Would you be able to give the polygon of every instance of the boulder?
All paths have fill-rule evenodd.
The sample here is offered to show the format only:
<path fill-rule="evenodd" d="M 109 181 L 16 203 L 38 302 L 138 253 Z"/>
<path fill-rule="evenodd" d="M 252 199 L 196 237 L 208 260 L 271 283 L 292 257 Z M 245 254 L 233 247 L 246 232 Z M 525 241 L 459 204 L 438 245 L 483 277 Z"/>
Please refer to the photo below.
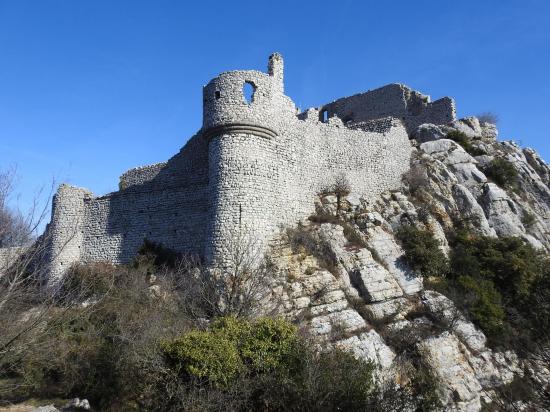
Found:
<path fill-rule="evenodd" d="M 427 365 L 437 377 L 442 388 L 443 402 L 448 405 L 446 410 L 469 411 L 479 411 L 481 408 L 480 393 L 482 392 L 482 387 L 475 375 L 474 371 L 470 365 L 467 358 L 464 354 L 464 349 L 458 339 L 451 333 L 445 332 L 440 335 L 427 338 L 418 344 L 418 349 Z"/>
<path fill-rule="evenodd" d="M 354 270 L 350 272 L 350 278 L 353 286 L 357 288 L 366 299 L 369 302 L 383 301 L 392 298 L 398 297 L 403 295 L 403 291 L 397 282 L 385 268 L 373 258 L 371 252 L 366 249 L 362 249 L 357 253 L 358 261 L 358 267 Z"/>
<path fill-rule="evenodd" d="M 466 117 L 468 118 L 459 119 L 452 122 L 450 126 L 456 130 L 465 134 L 468 138 L 481 137 L 483 134 L 483 130 L 478 119 L 475 117 Z"/>
<path fill-rule="evenodd" d="M 521 213 L 516 204 L 510 198 L 506 192 L 497 185 L 493 183 L 487 183 L 483 188 L 483 192 L 479 202 L 483 208 L 488 221 L 490 225 L 499 236 L 508 236 L 521 235 L 525 233 L 525 229 L 521 221 Z"/>
<path fill-rule="evenodd" d="M 382 370 L 390 368 L 396 356 L 392 349 L 387 346 L 379 334 L 374 329 L 359 335 L 342 340 L 336 342 L 334 346 L 339 349 L 352 353 L 357 358 L 373 362 Z"/>
<path fill-rule="evenodd" d="M 420 144 L 425 142 L 442 139 L 446 138 L 447 133 L 452 129 L 446 126 L 442 125 L 427 124 L 423 124 L 419 126 L 412 132 L 411 137 L 415 139 Z"/>
<path fill-rule="evenodd" d="M 459 182 L 469 188 L 486 182 L 487 178 L 477 167 L 477 161 L 463 149 L 461 145 L 449 139 L 441 139 L 441 140 L 424 143 L 419 147 L 422 151 L 441 161 L 451 169 Z"/>
<path fill-rule="evenodd" d="M 350 333 L 366 327 L 367 325 L 364 319 L 360 316 L 358 312 L 352 309 L 347 309 L 339 312 L 333 312 L 326 315 L 315 317 L 310 321 L 310 330 L 315 335 L 326 335 L 332 332 L 341 332 Z"/>
<path fill-rule="evenodd" d="M 462 218 L 472 223 L 473 230 L 480 235 L 485 236 L 495 237 L 496 233 L 487 220 L 482 207 L 478 203 L 473 195 L 465 186 L 458 184 L 452 186 L 453 197 L 455 201 Z"/>

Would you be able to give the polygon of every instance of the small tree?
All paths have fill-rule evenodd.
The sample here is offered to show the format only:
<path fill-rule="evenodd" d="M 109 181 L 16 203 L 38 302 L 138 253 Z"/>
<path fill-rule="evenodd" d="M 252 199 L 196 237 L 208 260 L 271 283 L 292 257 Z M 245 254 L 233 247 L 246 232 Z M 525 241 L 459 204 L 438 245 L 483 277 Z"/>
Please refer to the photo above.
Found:
<path fill-rule="evenodd" d="M 224 237 L 224 249 L 223 261 L 217 262 L 212 266 L 205 265 L 198 259 L 191 257 L 185 257 L 177 265 L 175 271 L 181 273 L 180 277 L 188 279 L 186 287 L 192 289 L 196 297 L 193 302 L 195 313 L 202 313 L 206 318 L 221 316 L 249 317 L 275 310 L 278 304 L 278 299 L 273 293 L 273 289 L 277 280 L 277 268 L 270 259 L 262 242 L 241 228 Z"/>
<path fill-rule="evenodd" d="M 498 122 L 498 115 L 492 112 L 488 111 L 489 112 L 484 112 L 477 115 L 477 117 L 480 123 L 488 123 L 496 125 Z"/>
<path fill-rule="evenodd" d="M 351 187 L 350 183 L 345 174 L 341 173 L 336 176 L 334 182 L 333 187 L 333 191 L 337 199 L 337 214 L 340 212 L 342 199 L 346 197 L 351 191 Z"/>
<path fill-rule="evenodd" d="M 518 185 L 518 173 L 516 169 L 512 163 L 504 158 L 499 157 L 492 160 L 488 166 L 484 171 L 487 176 L 489 177 L 496 183 L 503 188 L 508 188 L 515 189 Z"/>

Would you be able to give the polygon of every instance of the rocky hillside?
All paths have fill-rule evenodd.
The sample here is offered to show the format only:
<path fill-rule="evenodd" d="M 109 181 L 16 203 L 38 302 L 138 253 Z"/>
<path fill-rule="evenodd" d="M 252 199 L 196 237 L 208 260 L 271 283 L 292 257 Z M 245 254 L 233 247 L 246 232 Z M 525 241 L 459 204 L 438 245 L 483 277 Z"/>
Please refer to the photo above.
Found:
<path fill-rule="evenodd" d="M 294 227 L 282 229 L 267 257 L 259 256 L 252 240 L 240 235 L 228 240 L 228 268 L 213 268 L 147 240 L 131 265 L 90 264 L 72 266 L 56 295 L 40 293 L 41 272 L 19 258 L 0 280 L 0 406 L 23 402 L 14 410 L 31 411 L 35 405 L 52 403 L 40 410 L 240 411 L 245 410 L 502 411 L 550 411 L 550 168 L 532 149 L 522 149 L 515 143 L 498 141 L 496 126 L 470 117 L 445 126 L 422 124 L 410 135 L 415 151 L 399 191 L 385 192 L 375 199 L 358 198 L 345 174 L 339 177 L 318 194 L 314 214 Z"/>
<path fill-rule="evenodd" d="M 499 252 L 503 261 L 494 265 L 526 265 L 522 260 L 507 262 L 508 256 L 543 256 L 550 248 L 550 168 L 533 149 L 522 149 L 514 142 L 497 140 L 496 126 L 471 117 L 443 126 L 423 124 L 411 135 L 415 149 L 410 172 L 404 177 L 402 191 L 383 193 L 377 200 L 367 200 L 329 190 L 319 196 L 316 215 L 287 232 L 276 247 L 277 264 L 285 274 L 285 280 L 275 291 L 281 310 L 307 327 L 323 348 L 338 347 L 375 362 L 382 382 L 406 385 L 412 372 L 423 364 L 437 379 L 444 410 L 477 411 L 487 404 L 500 411 L 499 406 L 513 404 L 520 410 L 531 410 L 527 402 L 506 395 L 528 374 L 532 379 L 524 385 L 531 387 L 550 380 L 548 364 L 534 362 L 532 356 L 517 350 L 517 343 L 506 342 L 503 336 L 517 330 L 515 316 L 528 323 L 529 313 L 519 315 L 528 300 L 507 292 L 506 285 L 517 280 L 504 277 L 490 280 L 488 287 L 494 299 L 485 299 L 488 292 L 475 287 L 485 285 L 483 277 L 493 268 L 485 256 Z M 479 257 L 478 273 L 468 272 L 461 257 L 467 245 L 473 246 L 470 258 Z M 477 255 L 475 241 L 489 246 Z M 494 310 L 495 320 L 480 312 Z M 517 272 L 523 283 L 529 277 Z"/>

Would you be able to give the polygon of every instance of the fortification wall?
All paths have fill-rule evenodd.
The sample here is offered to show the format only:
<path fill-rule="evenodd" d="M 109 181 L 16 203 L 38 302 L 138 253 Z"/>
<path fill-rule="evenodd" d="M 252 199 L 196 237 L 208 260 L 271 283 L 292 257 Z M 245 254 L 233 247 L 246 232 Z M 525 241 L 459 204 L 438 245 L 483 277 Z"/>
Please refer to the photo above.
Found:
<path fill-rule="evenodd" d="M 161 167 L 155 166 L 151 168 L 157 174 L 152 179 L 106 196 L 93 199 L 87 207 L 83 260 L 88 262 L 97 261 L 110 261 L 123 264 L 134 258 L 145 238 L 157 242 L 182 253 L 203 254 L 209 194 L 208 181 L 208 142 L 197 134 L 184 146 L 180 152 Z"/>
<path fill-rule="evenodd" d="M 85 221 L 86 207 L 92 197 L 92 193 L 84 189 L 62 184 L 54 196 L 52 207 L 52 216 L 51 223 L 48 229 L 48 238 L 50 245 L 48 249 L 49 273 L 49 277 L 48 282 L 50 286 L 54 287 L 58 284 L 67 268 L 80 260 L 82 254 L 84 233 L 86 229 L 84 225 Z"/>
<path fill-rule="evenodd" d="M 374 90 L 352 96 L 339 99 L 331 103 L 322 106 L 322 110 L 327 112 L 328 117 L 337 116 L 345 123 L 349 121 L 354 122 L 363 122 L 390 116 L 400 118 L 404 123 L 409 132 L 413 131 L 417 126 L 424 123 L 445 124 L 455 120 L 456 116 L 454 101 L 447 97 L 431 102 L 429 96 L 423 95 L 401 84 L 391 84 Z"/>
<path fill-rule="evenodd" d="M 52 236 L 51 273 L 55 279 L 75 261 L 127 263 L 134 257 L 146 238 L 183 253 L 200 254 L 213 263 L 227 260 L 228 244 L 244 235 L 262 248 L 283 226 L 291 226 L 314 213 L 316 195 L 342 174 L 348 179 L 353 193 L 368 199 L 386 190 L 398 189 L 402 174 L 407 171 L 412 150 L 405 126 L 408 116 L 428 116 L 433 107 L 440 107 L 442 114 L 448 109 L 447 105 L 434 102 L 431 107 L 421 95 L 396 84 L 374 91 L 367 97 L 354 97 L 333 103 L 331 117 L 321 122 L 319 110 L 311 109 L 297 116 L 295 104 L 284 93 L 282 56 L 275 54 L 270 57 L 267 74 L 255 71 L 239 71 L 223 73 L 203 88 L 204 109 L 203 128 L 169 162 L 132 169 L 122 175 L 119 191 L 100 197 L 93 197 L 88 191 L 63 185 L 56 194 L 49 231 Z M 243 87 L 248 84 L 255 89 L 250 102 L 244 97 Z M 342 122 L 347 110 L 357 116 L 347 126 Z M 403 109 L 407 112 L 399 120 L 391 116 L 403 114 Z"/>
<path fill-rule="evenodd" d="M 275 235 L 281 226 L 291 226 L 314 213 L 314 204 L 317 194 L 340 174 L 344 174 L 351 183 L 352 192 L 367 199 L 385 190 L 397 189 L 400 185 L 402 175 L 408 168 L 412 149 L 405 128 L 395 118 L 386 133 L 370 133 L 345 127 L 336 117 L 327 123 L 320 122 L 318 112 L 312 111 L 302 120 L 288 112 L 281 111 L 275 127 L 277 137 L 263 137 L 246 133 L 226 134 L 212 138 L 209 149 L 211 166 L 210 179 L 213 189 L 206 253 L 207 259 L 212 262 L 223 261 L 227 253 L 227 240 L 242 232 L 253 233 L 259 243 L 266 242 Z"/>
<path fill-rule="evenodd" d="M 51 239 L 50 277 L 54 282 L 74 261 L 126 263 L 133 259 L 145 238 L 158 242 L 183 253 L 203 254 L 209 194 L 208 185 L 208 162 L 207 141 L 200 136 L 194 136 L 177 155 L 165 163 L 133 170 L 125 174 L 125 189 L 100 197 L 95 197 L 89 192 L 63 184 L 55 196 L 49 235 Z"/>
<path fill-rule="evenodd" d="M 126 189 L 130 187 L 130 186 L 142 184 L 150 181 L 155 178 L 162 169 L 166 166 L 166 162 L 159 163 L 145 166 L 130 169 L 120 176 L 119 187 L 120 190 Z"/>

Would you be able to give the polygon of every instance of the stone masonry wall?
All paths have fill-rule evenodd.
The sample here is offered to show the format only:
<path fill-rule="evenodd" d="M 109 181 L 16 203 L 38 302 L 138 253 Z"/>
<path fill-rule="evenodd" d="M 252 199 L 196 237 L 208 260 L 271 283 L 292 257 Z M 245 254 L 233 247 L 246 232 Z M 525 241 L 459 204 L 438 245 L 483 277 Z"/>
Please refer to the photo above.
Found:
<path fill-rule="evenodd" d="M 76 261 L 126 263 L 134 257 L 145 238 L 162 244 L 177 251 L 204 256 L 212 263 L 223 261 L 226 256 L 228 239 L 244 232 L 256 238 L 262 247 L 284 226 L 294 225 L 314 212 L 314 201 L 318 193 L 343 173 L 350 182 L 353 195 L 368 198 L 386 190 L 398 189 L 402 175 L 408 168 L 412 149 L 402 120 L 387 116 L 379 120 L 367 119 L 346 126 L 336 114 L 322 122 L 319 111 L 314 108 L 298 115 L 295 105 L 284 93 L 282 56 L 271 55 L 267 74 L 256 71 L 238 71 L 223 73 L 203 88 L 204 108 L 203 128 L 168 162 L 129 170 L 121 176 L 119 191 L 98 198 L 83 189 L 62 185 L 55 197 L 49 234 L 52 240 L 51 275 L 53 280 L 59 279 L 64 270 Z M 254 91 L 251 101 L 244 99 L 243 88 L 246 83 L 253 85 Z M 396 104 L 395 111 L 402 107 Z"/>
<path fill-rule="evenodd" d="M 372 133 L 346 127 L 338 117 L 332 117 L 326 123 L 319 120 L 319 111 L 310 108 L 305 114 L 297 115 L 295 106 L 283 95 L 279 95 L 275 86 L 279 79 L 256 72 L 242 71 L 222 74 L 205 87 L 205 126 L 221 131 L 210 137 L 209 152 L 209 175 L 211 196 L 205 255 L 210 262 L 223 262 L 232 238 L 245 232 L 256 238 L 257 243 L 266 242 L 282 227 L 295 224 L 313 213 L 315 196 L 340 174 L 345 174 L 352 186 L 352 192 L 367 199 L 385 190 L 399 188 L 402 174 L 408 169 L 412 149 L 404 126 L 397 119 L 389 119 L 385 124 L 377 125 L 387 133 Z M 247 105 L 242 98 L 242 88 L 246 82 L 254 82 L 258 75 L 263 77 L 256 84 L 256 93 L 259 97 Z M 235 124 L 268 126 L 274 135 L 257 134 L 244 128 L 234 131 Z M 221 104 L 220 100 L 226 95 L 233 96 Z"/>
<path fill-rule="evenodd" d="M 49 246 L 47 251 L 49 264 L 49 275 L 48 284 L 55 287 L 61 279 L 63 274 L 71 264 L 80 260 L 82 255 L 84 233 L 86 232 L 85 220 L 86 208 L 92 197 L 92 193 L 84 189 L 62 184 L 54 196 L 52 208 L 52 219 L 48 229 L 49 232 L 47 238 L 49 242 Z"/>
<path fill-rule="evenodd" d="M 374 90 L 352 96 L 339 99 L 322 107 L 322 111 L 327 111 L 328 117 L 337 116 L 341 118 L 345 124 L 348 121 L 361 122 L 390 116 L 400 118 L 404 123 L 409 133 L 422 123 L 445 124 L 455 120 L 456 116 L 454 101 L 447 97 L 431 102 L 429 96 L 423 95 L 401 84 L 391 84 Z"/>
<path fill-rule="evenodd" d="M 134 257 L 145 238 L 155 241 L 182 253 L 202 254 L 208 204 L 207 143 L 201 136 L 194 136 L 179 153 L 167 162 L 147 168 L 136 169 L 124 175 L 125 189 L 100 197 L 95 197 L 89 192 L 66 185 L 60 187 L 55 197 L 48 237 L 51 241 L 51 279 L 58 277 L 74 262 L 100 262 L 127 263 Z"/>
<path fill-rule="evenodd" d="M 131 169 L 126 172 L 120 177 L 119 188 L 121 190 L 125 189 L 131 186 L 145 183 L 150 181 L 157 176 L 160 171 L 166 166 L 166 162 L 165 162 L 139 167 Z"/>
<path fill-rule="evenodd" d="M 206 254 L 210 261 L 223 260 L 225 240 L 242 231 L 253 232 L 260 242 L 269 240 L 281 226 L 291 226 L 314 213 L 314 201 L 317 194 L 340 174 L 345 175 L 351 183 L 352 192 L 367 199 L 385 190 L 395 189 L 399 187 L 402 174 L 408 169 L 411 151 L 407 133 L 402 125 L 396 124 L 387 134 L 367 133 L 313 121 L 296 121 L 277 137 L 269 139 L 247 134 L 225 135 L 215 138 L 210 144 L 210 162 L 220 167 L 211 169 L 211 183 L 216 186 L 211 212 Z"/>

